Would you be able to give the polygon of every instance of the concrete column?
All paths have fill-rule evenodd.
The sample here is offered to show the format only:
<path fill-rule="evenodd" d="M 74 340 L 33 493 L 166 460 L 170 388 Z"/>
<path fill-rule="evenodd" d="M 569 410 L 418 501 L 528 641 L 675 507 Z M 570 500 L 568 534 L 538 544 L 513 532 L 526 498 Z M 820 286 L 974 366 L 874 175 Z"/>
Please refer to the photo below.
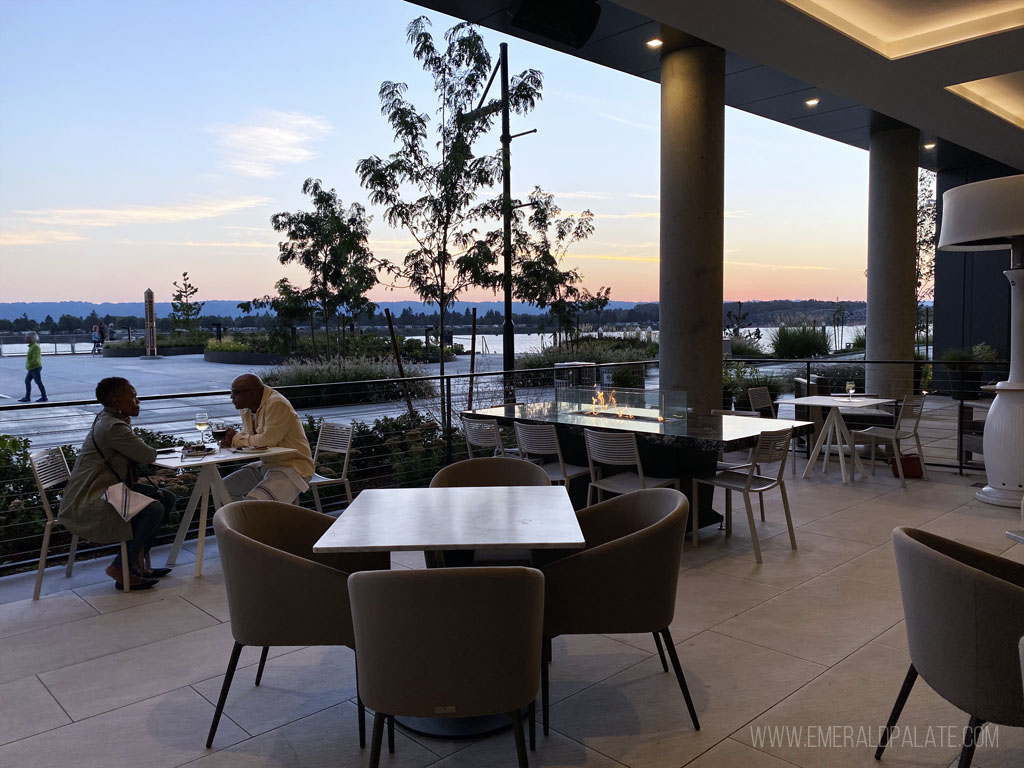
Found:
<path fill-rule="evenodd" d="M 868 243 L 866 360 L 913 360 L 914 336 L 916 321 L 916 221 L 919 131 L 912 128 L 896 128 L 872 133 L 870 140 L 869 165 Z M 866 369 L 866 391 L 889 397 L 900 396 L 913 391 L 913 365 L 867 364 Z"/>
<path fill-rule="evenodd" d="M 664 52 L 661 63 L 660 295 L 660 379 L 661 387 L 686 390 L 689 405 L 699 414 L 721 406 L 724 183 L 724 50 L 713 46 L 702 44 Z"/>

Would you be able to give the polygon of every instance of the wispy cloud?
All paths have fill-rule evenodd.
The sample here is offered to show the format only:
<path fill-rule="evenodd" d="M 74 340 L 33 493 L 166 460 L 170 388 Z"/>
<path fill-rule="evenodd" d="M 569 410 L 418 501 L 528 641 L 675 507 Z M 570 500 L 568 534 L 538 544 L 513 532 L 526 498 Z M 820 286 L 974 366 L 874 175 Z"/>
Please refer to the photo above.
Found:
<path fill-rule="evenodd" d="M 743 261 L 725 259 L 724 264 L 732 266 L 738 266 L 775 271 L 789 270 L 802 271 L 836 271 L 831 267 L 811 265 L 789 264 L 779 264 Z"/>
<path fill-rule="evenodd" d="M 79 241 L 84 238 L 80 235 L 75 233 L 50 230 L 0 230 L 0 246 L 21 246 L 50 245 L 62 243 Z"/>
<path fill-rule="evenodd" d="M 155 247 L 164 247 L 210 249 L 277 249 L 279 245 L 275 242 L 261 241 L 202 241 L 185 240 L 181 241 L 158 241 L 136 242 L 125 241 L 124 244 L 143 245 Z"/>
<path fill-rule="evenodd" d="M 651 123 L 641 122 L 627 119 L 611 113 L 605 112 L 597 112 L 596 114 L 600 117 L 610 121 L 645 130 L 654 131 L 658 130 L 658 126 Z"/>
<path fill-rule="evenodd" d="M 631 198 L 640 199 L 644 199 L 659 200 L 661 196 L 657 194 L 637 193 L 633 193 L 628 196 Z"/>
<path fill-rule="evenodd" d="M 259 113 L 253 120 L 232 124 L 219 124 L 211 127 L 211 131 L 218 135 L 218 143 L 223 152 L 226 165 L 234 171 L 244 176 L 263 178 L 279 175 L 281 166 L 309 161 L 316 156 L 310 145 L 322 139 L 332 132 L 333 128 L 329 122 L 321 117 L 299 113 L 287 113 L 268 110 Z"/>
<path fill-rule="evenodd" d="M 556 199 L 610 199 L 609 193 L 599 192 L 577 191 L 579 192 L 555 192 L 553 194 Z"/>
<path fill-rule="evenodd" d="M 659 256 L 630 256 L 617 254 L 575 253 L 570 252 L 566 258 L 574 260 L 588 260 L 603 261 L 656 263 L 660 261 Z"/>
<path fill-rule="evenodd" d="M 596 213 L 594 218 L 601 219 L 647 219 L 660 218 L 660 212 L 633 212 L 631 213 Z"/>
<path fill-rule="evenodd" d="M 746 218 L 749 216 L 749 212 L 745 210 L 741 209 L 735 210 L 724 210 L 724 218 L 729 219 L 733 219 Z"/>
<path fill-rule="evenodd" d="M 63 208 L 15 211 L 17 215 L 27 222 L 38 225 L 76 227 L 108 227 L 147 223 L 173 223 L 213 218 L 266 204 L 270 199 L 253 197 L 230 200 L 212 200 L 157 206 L 126 206 L 115 208 Z"/>

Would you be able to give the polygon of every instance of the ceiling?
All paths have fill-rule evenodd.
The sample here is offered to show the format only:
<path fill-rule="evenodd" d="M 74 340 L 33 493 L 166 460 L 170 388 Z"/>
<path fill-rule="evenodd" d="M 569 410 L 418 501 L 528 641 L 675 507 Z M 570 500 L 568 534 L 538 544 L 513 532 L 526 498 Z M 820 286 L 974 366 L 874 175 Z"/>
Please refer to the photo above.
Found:
<path fill-rule="evenodd" d="M 418 4 L 654 82 L 659 81 L 660 53 L 645 44 L 677 30 L 726 49 L 726 102 L 729 106 L 866 149 L 872 126 L 907 124 L 922 130 L 920 165 L 934 169 L 980 160 L 976 154 L 1024 172 L 1024 0 L 708 0 L 703 2 L 671 0 L 597 0 L 602 12 L 590 40 L 577 49 L 510 25 L 510 0 L 415 0 Z M 569 6 L 581 0 L 539 0 Z M 814 107 L 805 102 L 818 98 Z"/>

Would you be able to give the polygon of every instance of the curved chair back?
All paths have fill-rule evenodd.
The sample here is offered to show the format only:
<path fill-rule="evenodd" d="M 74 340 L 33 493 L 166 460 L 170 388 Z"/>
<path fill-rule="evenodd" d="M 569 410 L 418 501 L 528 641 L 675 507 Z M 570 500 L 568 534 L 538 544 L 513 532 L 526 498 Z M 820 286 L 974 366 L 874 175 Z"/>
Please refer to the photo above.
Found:
<path fill-rule="evenodd" d="M 755 411 L 739 411 L 724 409 L 713 409 L 709 412 L 713 415 L 726 416 L 753 417 L 758 418 L 762 415 Z"/>
<path fill-rule="evenodd" d="M 893 531 L 893 541 L 906 622 L 911 663 L 937 693 L 960 709 L 984 721 L 1009 726 L 1024 726 L 1024 699 L 1018 654 L 1018 641 L 1024 633 L 1024 565 L 916 529 L 901 527 Z"/>
<path fill-rule="evenodd" d="M 453 568 L 352 574 L 348 583 L 355 629 L 357 678 L 361 701 L 376 712 L 413 716 L 469 716 L 512 712 L 529 704 L 537 693 L 540 677 L 544 581 L 540 572 L 532 568 L 502 567 L 494 568 Z"/>
<path fill-rule="evenodd" d="M 505 455 L 499 424 L 496 419 L 482 418 L 468 418 L 462 417 L 462 423 L 467 445 L 468 456 L 473 459 L 473 448 L 491 448 L 495 455 Z"/>
<path fill-rule="evenodd" d="M 344 454 L 345 458 L 343 468 L 340 477 L 346 477 L 353 434 L 353 426 L 327 422 L 323 422 L 320 429 L 313 459 L 315 463 L 319 454 L 324 453 Z"/>
<path fill-rule="evenodd" d="M 41 503 L 48 521 L 54 521 L 54 516 L 47 497 L 46 490 L 67 481 L 70 476 L 70 471 L 63 453 L 60 448 L 55 447 L 29 455 L 34 477 L 40 495 Z"/>
<path fill-rule="evenodd" d="M 775 418 L 775 409 L 769 389 L 766 387 L 752 387 L 747 390 L 748 399 L 752 411 L 758 413 L 767 412 L 771 418 Z"/>
<path fill-rule="evenodd" d="M 757 465 L 779 462 L 778 477 L 781 478 L 788 454 L 792 437 L 792 429 L 788 428 L 780 430 L 760 432 L 757 443 L 750 460 Z"/>
<path fill-rule="evenodd" d="M 245 500 L 224 505 L 213 518 L 221 558 L 233 635 L 241 645 L 354 645 L 346 583 L 349 572 L 366 569 L 387 569 L 390 565 L 389 553 L 341 554 L 314 554 L 312 546 L 334 521 L 332 517 L 299 507 L 278 502 Z"/>
<path fill-rule="evenodd" d="M 909 394 L 904 397 L 902 405 L 897 419 L 896 428 L 899 431 L 917 432 L 919 424 L 923 411 L 926 395 L 922 394 Z"/>
<path fill-rule="evenodd" d="M 585 550 L 545 566 L 545 635 L 654 632 L 668 627 L 673 618 L 680 559 L 689 507 L 686 497 L 674 488 L 640 489 L 578 511 L 577 516 L 586 541 Z"/>
<path fill-rule="evenodd" d="M 555 426 L 551 424 L 527 424 L 516 421 L 515 426 L 516 437 L 518 445 L 523 454 L 524 458 L 528 458 L 531 453 L 535 456 L 546 456 L 557 455 L 561 462 L 561 452 Z"/>
<path fill-rule="evenodd" d="M 547 486 L 552 483 L 545 470 L 539 466 L 523 459 L 507 457 L 490 457 L 486 458 L 474 458 L 454 463 L 438 471 L 430 482 L 430 487 L 478 487 L 501 486 Z"/>

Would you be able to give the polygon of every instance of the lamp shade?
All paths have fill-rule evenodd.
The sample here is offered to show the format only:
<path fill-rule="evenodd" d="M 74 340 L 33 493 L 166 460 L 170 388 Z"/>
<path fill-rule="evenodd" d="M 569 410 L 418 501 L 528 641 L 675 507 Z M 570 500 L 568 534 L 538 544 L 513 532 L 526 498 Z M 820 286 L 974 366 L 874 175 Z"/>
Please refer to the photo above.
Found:
<path fill-rule="evenodd" d="M 944 192 L 942 218 L 938 248 L 944 250 L 978 251 L 985 250 L 1008 250 L 1011 238 L 1024 236 L 1024 174 L 965 184 Z"/>

